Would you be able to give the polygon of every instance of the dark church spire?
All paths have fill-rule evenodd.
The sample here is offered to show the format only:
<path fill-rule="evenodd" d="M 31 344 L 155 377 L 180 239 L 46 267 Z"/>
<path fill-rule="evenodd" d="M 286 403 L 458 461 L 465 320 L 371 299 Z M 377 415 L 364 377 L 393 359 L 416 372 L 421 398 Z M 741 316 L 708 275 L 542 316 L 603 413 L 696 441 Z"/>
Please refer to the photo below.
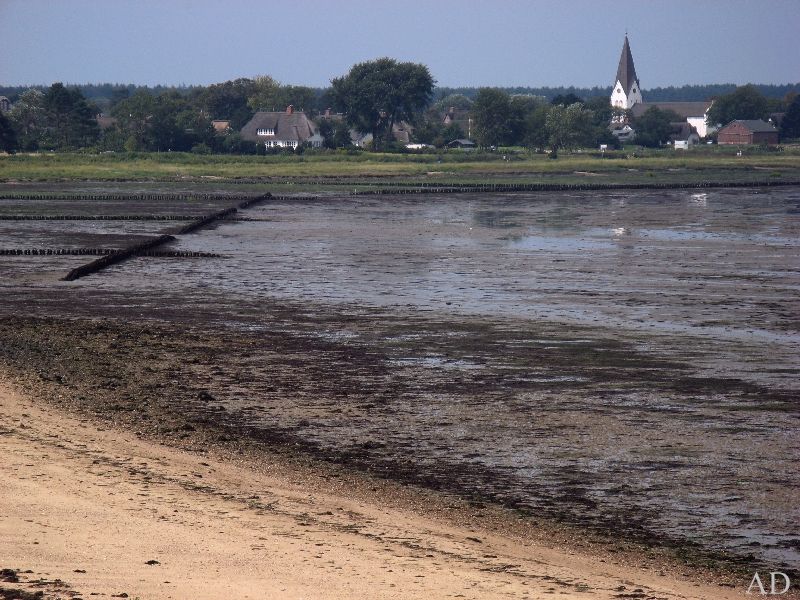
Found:
<path fill-rule="evenodd" d="M 624 93 L 629 93 L 634 83 L 639 87 L 639 82 L 636 73 L 627 35 L 626 33 L 618 68 L 616 79 L 622 84 Z"/>

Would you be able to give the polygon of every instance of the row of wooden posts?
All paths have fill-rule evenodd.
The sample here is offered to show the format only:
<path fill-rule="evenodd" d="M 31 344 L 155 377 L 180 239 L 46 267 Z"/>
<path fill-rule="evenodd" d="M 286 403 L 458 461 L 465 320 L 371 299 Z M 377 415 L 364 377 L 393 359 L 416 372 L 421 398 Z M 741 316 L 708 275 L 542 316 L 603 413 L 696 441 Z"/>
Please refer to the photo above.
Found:
<path fill-rule="evenodd" d="M 136 256 L 151 256 L 159 247 L 177 240 L 173 235 L 161 235 L 115 251 L 105 255 L 96 260 L 71 270 L 62 280 L 71 281 L 97 272 L 110 266 Z M 235 214 L 238 210 L 247 208 L 255 204 L 269 200 L 272 196 L 268 193 L 259 196 L 242 199 L 237 205 L 199 218 L 175 231 L 175 235 L 181 235 L 191 233 Z"/>
<path fill-rule="evenodd" d="M 535 191 L 584 191 L 662 189 L 727 188 L 743 188 L 789 186 L 800 185 L 799 180 L 764 179 L 749 181 L 712 181 L 690 182 L 585 183 L 471 183 L 446 184 L 434 182 L 416 182 L 412 184 L 400 181 L 367 182 L 359 181 L 326 181 L 321 183 L 336 185 L 368 185 L 379 189 L 352 190 L 348 195 L 372 195 L 430 193 L 444 194 L 451 193 Z M 276 196 L 269 193 L 249 196 L 228 196 L 206 193 L 117 194 L 63 194 L 18 192 L 20 193 L 0 193 L 0 200 L 46 200 L 61 199 L 81 201 L 140 200 L 156 200 L 163 201 L 239 199 L 238 208 L 247 208 L 250 204 L 263 201 L 267 196 L 274 200 L 306 200 L 317 197 L 301 196 Z M 156 215 L 119 217 L 100 215 L 95 219 L 156 220 L 184 220 L 189 217 L 178 215 Z M 68 219 L 72 217 L 35 216 L 30 219 Z"/>
<path fill-rule="evenodd" d="M 99 248 L 5 248 L 0 250 L 0 255 L 5 256 L 104 256 L 116 253 L 120 251 L 119 249 Z M 220 258 L 220 254 L 214 253 L 191 251 L 147 250 L 139 253 L 138 256 L 177 258 Z"/>

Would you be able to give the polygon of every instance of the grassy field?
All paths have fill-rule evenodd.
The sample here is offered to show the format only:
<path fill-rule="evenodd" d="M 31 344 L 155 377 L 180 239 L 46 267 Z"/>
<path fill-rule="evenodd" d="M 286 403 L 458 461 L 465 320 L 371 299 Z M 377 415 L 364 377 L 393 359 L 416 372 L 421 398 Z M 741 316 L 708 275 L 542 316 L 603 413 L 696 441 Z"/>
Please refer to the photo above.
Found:
<path fill-rule="evenodd" d="M 800 180 L 800 149 L 791 149 L 780 152 L 748 151 L 742 156 L 736 156 L 735 149 L 703 148 L 693 151 L 661 151 L 610 158 L 588 153 L 563 154 L 555 161 L 542 154 L 508 155 L 508 161 L 500 154 L 380 154 L 366 153 L 355 155 L 336 154 L 305 156 L 200 156 L 180 153 L 124 154 L 29 154 L 0 157 L 0 181 L 9 183 L 19 181 L 231 181 L 249 179 L 283 185 L 287 182 L 318 185 L 339 180 L 371 186 L 390 181 L 452 183 L 485 183 L 489 180 L 506 183 L 555 182 L 560 183 L 679 182 Z"/>

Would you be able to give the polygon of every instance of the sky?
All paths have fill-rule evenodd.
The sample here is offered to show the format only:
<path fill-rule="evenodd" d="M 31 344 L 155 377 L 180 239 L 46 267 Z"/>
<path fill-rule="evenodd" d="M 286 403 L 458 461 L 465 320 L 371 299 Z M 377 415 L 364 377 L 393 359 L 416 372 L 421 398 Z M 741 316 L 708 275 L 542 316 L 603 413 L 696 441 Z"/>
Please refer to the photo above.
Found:
<path fill-rule="evenodd" d="M 131 83 L 143 85 L 211 84 L 241 77 L 268 75 L 285 84 L 324 87 L 356 63 L 385 56 L 427 65 L 439 86 L 612 86 L 626 30 L 642 88 L 712 83 L 800 83 L 800 0 L 639 0 L 635 2 L 596 0 L 163 0 L 0 0 L 0 85 L 66 83 Z"/>

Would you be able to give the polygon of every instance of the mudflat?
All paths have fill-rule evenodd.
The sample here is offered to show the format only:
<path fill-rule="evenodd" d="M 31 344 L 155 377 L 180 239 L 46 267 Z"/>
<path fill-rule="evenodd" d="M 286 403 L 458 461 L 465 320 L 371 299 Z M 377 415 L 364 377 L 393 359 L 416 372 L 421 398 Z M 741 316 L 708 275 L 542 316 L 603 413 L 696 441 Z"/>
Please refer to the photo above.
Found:
<path fill-rule="evenodd" d="M 510 509 L 523 519 L 509 529 L 565 527 L 586 542 L 685 566 L 731 573 L 740 592 L 755 569 L 792 569 L 798 553 L 797 471 L 798 275 L 800 271 L 798 190 L 769 189 L 548 194 L 278 198 L 204 232 L 178 238 L 175 250 L 220 255 L 210 259 L 138 258 L 73 283 L 58 279 L 87 258 L 79 256 L 3 256 L 0 361 L 32 395 L 59 408 L 173 447 L 272 461 L 297 460 L 311 469 L 337 468 L 340 473 L 432 491 L 481 515 Z M 4 243 L 110 248 L 129 238 L 166 233 L 172 222 L 122 219 L 97 221 L 0 221 Z M 186 215 L 221 208 L 230 200 L 223 195 L 214 200 L 79 202 L 72 198 L 0 202 L 1 214 Z"/>

